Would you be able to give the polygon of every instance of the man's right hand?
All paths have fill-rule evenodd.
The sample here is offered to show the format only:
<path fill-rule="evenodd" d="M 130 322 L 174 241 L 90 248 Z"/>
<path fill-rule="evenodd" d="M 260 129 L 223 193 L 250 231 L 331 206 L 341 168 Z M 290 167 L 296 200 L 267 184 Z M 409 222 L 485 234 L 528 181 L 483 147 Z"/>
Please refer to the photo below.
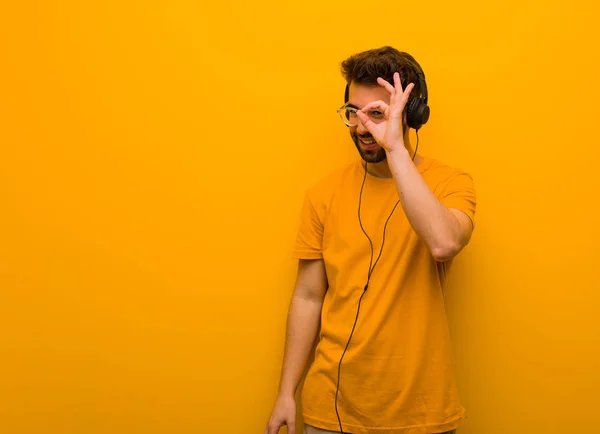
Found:
<path fill-rule="evenodd" d="M 277 398 L 265 431 L 265 434 L 278 434 L 280 429 L 283 425 L 287 425 L 288 434 L 296 434 L 296 429 L 295 425 L 296 417 L 296 403 L 293 395 L 282 395 Z"/>

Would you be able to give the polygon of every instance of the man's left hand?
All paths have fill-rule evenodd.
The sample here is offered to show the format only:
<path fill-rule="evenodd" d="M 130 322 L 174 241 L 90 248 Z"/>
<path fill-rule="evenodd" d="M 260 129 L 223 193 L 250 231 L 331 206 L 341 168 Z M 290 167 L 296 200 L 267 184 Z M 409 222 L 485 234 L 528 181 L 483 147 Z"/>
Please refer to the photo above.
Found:
<path fill-rule="evenodd" d="M 380 76 L 377 80 L 378 84 L 386 89 L 390 94 L 390 101 L 389 105 L 382 101 L 375 101 L 368 104 L 356 113 L 365 127 L 371 134 L 381 147 L 388 153 L 398 149 L 404 149 L 403 130 L 403 115 L 404 109 L 409 99 L 410 94 L 414 87 L 413 83 L 408 84 L 403 91 L 399 73 L 395 72 L 393 77 L 394 79 L 394 87 Z M 368 111 L 374 109 L 380 110 L 385 115 L 385 121 L 378 123 L 373 122 L 366 114 Z"/>

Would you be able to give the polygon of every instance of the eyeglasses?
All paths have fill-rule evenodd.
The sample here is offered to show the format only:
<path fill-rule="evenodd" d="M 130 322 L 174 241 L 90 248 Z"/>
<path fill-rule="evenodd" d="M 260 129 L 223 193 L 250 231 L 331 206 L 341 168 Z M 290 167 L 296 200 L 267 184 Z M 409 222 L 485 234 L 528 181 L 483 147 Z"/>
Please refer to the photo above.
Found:
<path fill-rule="evenodd" d="M 359 119 L 357 114 L 358 108 L 351 106 L 346 103 L 336 111 L 344 124 L 349 127 L 357 126 L 359 122 Z M 372 109 L 366 113 L 369 118 L 375 123 L 379 123 L 385 120 L 385 116 L 384 113 L 377 109 Z"/>

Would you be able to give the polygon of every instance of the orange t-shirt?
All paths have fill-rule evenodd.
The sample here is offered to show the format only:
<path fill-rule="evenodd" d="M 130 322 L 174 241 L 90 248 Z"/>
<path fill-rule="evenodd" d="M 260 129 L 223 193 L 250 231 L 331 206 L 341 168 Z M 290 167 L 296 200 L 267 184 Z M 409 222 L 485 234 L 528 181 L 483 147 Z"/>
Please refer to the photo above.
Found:
<path fill-rule="evenodd" d="M 456 428 L 465 415 L 465 409 L 459 404 L 452 363 L 451 345 L 444 301 L 445 280 L 451 261 L 439 263 L 434 260 L 426 244 L 415 234 L 400 203 L 387 224 L 383 253 L 371 276 L 369 287 L 362 300 L 358 322 L 342 363 L 338 401 L 338 409 L 344 432 L 359 434 L 441 433 Z M 314 360 L 307 374 L 302 394 L 303 417 L 306 423 L 325 430 L 340 431 L 334 404 L 339 363 L 356 317 L 358 302 L 366 282 L 371 258 L 370 244 L 360 227 L 358 217 L 359 193 L 365 173 L 360 159 L 335 171 L 308 189 L 302 209 L 302 219 L 293 253 L 296 258 L 324 260 L 329 285 L 323 303 L 319 337 Z M 422 177 L 443 205 L 463 211 L 474 220 L 476 198 L 472 177 L 466 173 L 425 157 L 417 167 Z M 373 263 L 381 247 L 385 222 L 399 198 L 393 178 L 379 178 L 367 174 L 362 196 L 361 213 L 362 224 L 373 243 Z"/>

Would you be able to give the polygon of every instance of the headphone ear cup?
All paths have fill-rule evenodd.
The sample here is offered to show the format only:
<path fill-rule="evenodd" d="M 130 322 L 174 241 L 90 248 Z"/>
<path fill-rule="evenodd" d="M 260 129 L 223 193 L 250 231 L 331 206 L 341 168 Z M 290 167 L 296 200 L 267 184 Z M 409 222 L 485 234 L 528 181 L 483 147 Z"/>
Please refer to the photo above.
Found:
<path fill-rule="evenodd" d="M 417 106 L 419 105 L 419 98 L 411 98 L 408 103 L 407 110 L 407 124 L 409 128 L 418 129 L 419 127 L 416 114 L 417 110 Z"/>
<path fill-rule="evenodd" d="M 428 121 L 430 113 L 430 109 L 428 105 L 424 102 L 423 98 L 413 98 L 408 102 L 407 113 L 407 125 L 411 128 L 417 130 Z"/>

